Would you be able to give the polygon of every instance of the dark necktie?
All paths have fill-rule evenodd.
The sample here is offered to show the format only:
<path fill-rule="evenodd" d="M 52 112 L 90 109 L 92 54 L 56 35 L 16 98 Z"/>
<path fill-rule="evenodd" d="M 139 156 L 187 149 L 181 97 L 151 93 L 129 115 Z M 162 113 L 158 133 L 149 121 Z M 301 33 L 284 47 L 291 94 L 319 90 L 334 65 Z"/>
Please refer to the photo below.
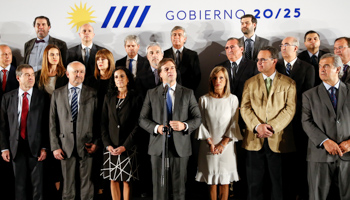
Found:
<path fill-rule="evenodd" d="M 252 39 L 246 39 L 247 43 L 245 53 L 245 57 L 250 60 L 251 60 L 252 56 L 251 57 L 252 47 L 252 43 L 251 45 Z"/>
<path fill-rule="evenodd" d="M 89 56 L 91 55 L 89 55 L 90 51 L 89 53 L 90 49 L 87 47 L 85 47 L 85 61 L 84 59 L 85 63 L 86 64 L 87 64 L 89 60 Z"/>
<path fill-rule="evenodd" d="M 72 118 L 73 122 L 76 122 L 77 118 L 78 110 L 78 100 L 77 89 L 79 88 L 75 87 L 72 87 L 71 89 L 73 93 L 72 96 L 71 104 L 71 108 Z"/>
<path fill-rule="evenodd" d="M 271 88 L 271 78 L 269 77 L 267 77 L 265 81 L 266 81 L 266 87 L 268 96 Z"/>
<path fill-rule="evenodd" d="M 176 66 L 179 67 L 180 61 L 180 52 L 178 49 L 176 52 Z"/>
<path fill-rule="evenodd" d="M 27 117 L 29 108 L 29 104 L 27 96 L 28 93 L 26 92 L 24 92 L 22 101 L 22 105 L 21 120 L 20 125 L 21 129 L 20 130 L 20 134 L 23 139 L 26 139 L 27 131 L 26 127 L 27 121 Z"/>
<path fill-rule="evenodd" d="M 235 79 L 236 75 L 237 66 L 236 62 L 232 62 L 231 67 L 232 77 L 231 77 L 233 81 Z"/>
<path fill-rule="evenodd" d="M 344 83 L 345 82 L 348 74 L 348 71 L 349 65 L 345 64 L 343 68 L 343 75 L 341 79 Z"/>
<path fill-rule="evenodd" d="M 35 40 L 35 43 L 45 43 L 45 41 L 43 40 Z"/>
<path fill-rule="evenodd" d="M 336 88 L 335 87 L 331 87 L 329 90 L 331 91 L 330 96 L 333 107 L 336 112 L 337 105 L 336 90 Z"/>
<path fill-rule="evenodd" d="M 134 59 L 129 59 L 129 70 L 132 74 L 133 73 L 132 68 L 132 66 L 133 68 L 132 63 Z"/>
<path fill-rule="evenodd" d="M 7 78 L 7 73 L 6 75 L 7 70 L 5 69 L 2 70 L 3 74 L 2 87 L 2 91 L 4 91 L 5 93 Z"/>
<path fill-rule="evenodd" d="M 172 119 L 172 101 L 170 93 L 171 89 L 172 90 L 169 86 L 167 93 L 167 97 L 166 101 L 167 107 L 168 119 L 168 121 L 169 123 Z M 171 132 L 169 129 L 169 133 L 168 137 L 171 137 Z"/>
<path fill-rule="evenodd" d="M 154 70 L 155 83 L 157 86 L 159 82 L 159 78 L 157 69 Z"/>
<path fill-rule="evenodd" d="M 286 73 L 289 77 L 290 76 L 291 68 L 291 64 L 289 63 L 287 63 L 286 68 Z"/>
<path fill-rule="evenodd" d="M 311 57 L 311 61 L 312 65 L 318 68 L 318 61 L 316 60 L 318 60 L 316 55 L 312 55 Z"/>

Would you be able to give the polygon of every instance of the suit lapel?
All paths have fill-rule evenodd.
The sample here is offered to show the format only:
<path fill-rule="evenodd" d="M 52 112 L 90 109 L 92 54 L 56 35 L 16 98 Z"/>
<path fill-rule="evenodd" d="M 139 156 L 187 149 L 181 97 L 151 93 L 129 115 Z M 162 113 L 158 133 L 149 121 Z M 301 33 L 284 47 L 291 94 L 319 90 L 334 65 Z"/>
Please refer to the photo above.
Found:
<path fill-rule="evenodd" d="M 347 88 L 344 83 L 340 81 L 339 89 L 338 91 L 337 108 L 337 115 L 340 116 L 342 109 L 343 111 L 342 107 L 344 106 L 345 100 L 346 97 L 348 92 Z"/>
<path fill-rule="evenodd" d="M 319 92 L 321 102 L 326 105 L 326 106 L 330 112 L 331 113 L 335 116 L 336 116 L 336 114 L 330 99 L 329 94 L 327 90 L 323 84 L 322 82 L 318 87 L 318 94 Z"/>
<path fill-rule="evenodd" d="M 257 78 L 258 78 L 259 85 L 260 85 L 265 88 L 261 90 L 263 94 L 263 97 L 266 101 L 268 98 L 266 86 L 262 73 L 260 73 Z"/>
<path fill-rule="evenodd" d="M 112 97 L 110 103 L 112 105 L 110 105 L 112 109 L 111 108 L 112 116 L 113 116 L 115 121 L 117 122 L 118 121 L 117 118 L 118 120 L 117 115 L 117 111 L 116 113 L 117 108 L 116 107 L 117 103 L 116 98 L 117 100 L 117 96 L 116 95 Z"/>
<path fill-rule="evenodd" d="M 62 95 L 63 99 L 62 100 L 64 104 L 64 105 L 66 108 L 66 110 L 68 110 L 70 116 L 72 116 L 71 111 L 71 106 L 69 105 L 68 92 L 68 85 L 69 84 L 65 85 L 63 90 L 62 91 Z"/>
<path fill-rule="evenodd" d="M 17 114 L 18 112 L 18 103 L 19 99 L 18 94 L 18 90 L 17 88 L 15 94 L 14 92 L 11 98 L 11 104 L 13 105 L 9 106 L 9 108 L 13 108 L 14 110 L 14 112 L 12 112 Z M 18 120 L 16 121 L 17 123 L 16 122 L 17 126 L 17 130 L 19 130 L 20 126 L 20 123 L 19 125 Z"/>
<path fill-rule="evenodd" d="M 77 60 L 82 60 L 83 62 L 82 53 L 82 48 L 81 44 L 78 45 L 77 56 Z"/>
<path fill-rule="evenodd" d="M 160 116 L 161 122 L 163 122 L 163 118 L 164 106 L 164 99 L 165 101 L 163 94 L 163 85 L 162 83 L 158 86 L 157 91 L 158 89 L 157 93 L 158 91 L 158 96 L 160 104 L 159 107 L 160 105 Z"/>
<path fill-rule="evenodd" d="M 270 98 L 276 89 L 277 86 L 279 85 L 280 79 L 282 75 L 283 74 L 278 73 L 276 69 L 276 74 L 274 80 L 273 79 L 272 83 L 269 93 L 269 97 L 267 98 Z M 267 90 L 266 91 L 267 93 Z"/>
<path fill-rule="evenodd" d="M 177 83 L 175 90 L 175 99 L 173 111 L 173 119 L 175 120 L 179 119 L 178 115 L 178 111 L 182 109 L 179 109 L 179 107 L 180 103 L 179 103 L 182 99 L 182 91 L 183 93 L 182 87 L 178 84 Z"/>

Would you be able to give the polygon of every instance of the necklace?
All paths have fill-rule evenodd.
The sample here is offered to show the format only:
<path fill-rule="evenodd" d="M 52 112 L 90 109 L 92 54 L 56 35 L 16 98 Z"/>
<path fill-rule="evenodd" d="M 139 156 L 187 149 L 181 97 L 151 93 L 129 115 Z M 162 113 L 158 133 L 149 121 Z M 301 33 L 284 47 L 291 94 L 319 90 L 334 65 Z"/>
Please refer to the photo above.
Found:
<path fill-rule="evenodd" d="M 123 99 L 118 99 L 118 101 L 116 106 L 117 110 L 118 108 L 121 109 L 121 104 L 124 102 L 125 98 Z"/>

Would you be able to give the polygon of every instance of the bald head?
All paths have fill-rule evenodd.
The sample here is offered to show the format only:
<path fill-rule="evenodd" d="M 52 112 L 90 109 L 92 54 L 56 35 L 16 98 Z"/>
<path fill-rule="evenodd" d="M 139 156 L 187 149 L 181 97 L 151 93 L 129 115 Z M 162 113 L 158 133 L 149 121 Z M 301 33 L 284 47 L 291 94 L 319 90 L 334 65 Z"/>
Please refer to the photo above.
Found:
<path fill-rule="evenodd" d="M 92 43 L 93 39 L 95 35 L 93 27 L 89 24 L 85 24 L 81 26 L 80 29 L 79 35 L 81 39 L 82 44 L 86 46 L 90 46 Z"/>
<path fill-rule="evenodd" d="M 0 65 L 2 68 L 6 68 L 8 66 L 12 63 L 12 52 L 10 48 L 8 47 L 10 46 L 4 45 L 0 45 Z"/>
<path fill-rule="evenodd" d="M 297 38 L 293 37 L 287 37 L 282 41 L 281 46 L 281 51 L 283 59 L 287 61 L 287 62 L 291 62 L 293 60 L 297 57 L 297 53 L 299 46 L 299 41 Z"/>
<path fill-rule="evenodd" d="M 85 65 L 80 62 L 76 61 L 75 61 L 68 64 L 66 74 L 69 80 L 69 83 L 75 87 L 79 85 L 84 81 L 85 73 Z"/>

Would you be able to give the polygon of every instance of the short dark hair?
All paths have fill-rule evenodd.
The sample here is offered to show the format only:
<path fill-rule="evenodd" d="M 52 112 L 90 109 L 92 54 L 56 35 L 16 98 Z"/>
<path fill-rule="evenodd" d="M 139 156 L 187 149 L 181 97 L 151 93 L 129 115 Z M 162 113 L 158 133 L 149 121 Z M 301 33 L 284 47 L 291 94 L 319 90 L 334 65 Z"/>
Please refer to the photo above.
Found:
<path fill-rule="evenodd" d="M 159 62 L 158 67 L 159 65 L 158 69 L 157 73 L 158 71 L 158 76 L 161 77 L 159 76 L 162 70 L 162 69 L 160 68 L 168 62 L 172 62 L 175 66 L 176 69 L 177 67 L 175 61 L 171 58 L 164 58 Z"/>
<path fill-rule="evenodd" d="M 254 15 L 250 14 L 246 14 L 244 15 L 239 19 L 242 20 L 244 18 L 251 18 L 252 23 L 255 23 L 257 26 L 257 20 Z M 256 26 L 254 29 L 255 32 L 256 28 Z"/>
<path fill-rule="evenodd" d="M 227 39 L 227 42 L 232 40 L 236 40 L 238 42 L 238 46 L 241 47 L 245 48 L 244 47 L 244 45 L 243 40 L 237 39 L 239 38 L 231 37 Z"/>
<path fill-rule="evenodd" d="M 271 56 L 271 58 L 276 59 L 278 59 L 278 50 L 275 48 L 271 46 L 265 46 L 261 48 L 260 51 L 264 51 L 265 50 L 270 52 Z"/>
<path fill-rule="evenodd" d="M 348 46 L 349 44 L 350 46 L 350 38 L 348 37 L 343 36 L 345 37 L 340 37 L 336 39 L 335 39 L 334 43 L 338 41 L 339 40 L 343 39 L 346 40 Z"/>
<path fill-rule="evenodd" d="M 45 16 L 38 16 L 34 19 L 33 26 L 34 28 L 35 26 L 36 20 L 39 19 L 46 19 L 47 23 L 48 26 L 52 26 L 51 25 L 49 18 Z"/>
<path fill-rule="evenodd" d="M 304 43 L 306 40 L 307 35 L 316 33 L 320 39 L 320 36 L 317 32 L 313 30 L 310 30 L 306 32 L 304 36 Z"/>
<path fill-rule="evenodd" d="M 133 74 L 125 67 L 123 66 L 118 66 L 113 72 L 113 74 L 111 78 L 110 79 L 109 89 L 107 95 L 110 96 L 118 95 L 119 93 L 118 87 L 115 85 L 114 76 L 115 72 L 119 70 L 123 70 L 125 73 L 127 77 L 129 82 L 128 81 L 127 87 L 128 91 L 134 90 L 135 88 L 135 83 Z"/>
<path fill-rule="evenodd" d="M 23 64 L 19 65 L 16 69 L 16 76 L 21 76 L 22 74 L 22 69 L 33 69 L 34 70 L 32 66 L 28 64 Z"/>

